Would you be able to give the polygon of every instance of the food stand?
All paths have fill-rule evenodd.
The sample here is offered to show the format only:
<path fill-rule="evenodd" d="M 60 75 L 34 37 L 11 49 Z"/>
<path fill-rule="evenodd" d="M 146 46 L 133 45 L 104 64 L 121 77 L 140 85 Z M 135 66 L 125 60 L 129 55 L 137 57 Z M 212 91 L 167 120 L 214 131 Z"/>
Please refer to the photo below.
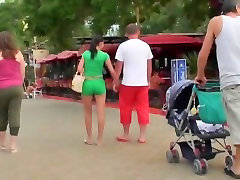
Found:
<path fill-rule="evenodd" d="M 156 35 L 149 35 L 141 37 L 141 41 L 142 40 L 149 44 L 152 50 L 154 56 L 153 63 L 153 75 L 150 86 L 149 96 L 150 106 L 153 107 L 161 108 L 165 102 L 165 93 L 168 88 L 171 84 L 171 59 L 181 59 L 184 54 L 195 51 L 199 51 L 202 45 L 203 35 L 199 34 L 158 34 Z M 83 52 L 89 49 L 90 39 L 87 38 L 78 40 L 83 43 L 78 51 L 64 51 L 56 55 L 50 55 L 41 62 L 41 70 L 45 65 L 45 74 L 42 74 L 43 79 L 47 79 L 45 83 L 44 91 L 47 95 L 62 96 L 64 97 L 79 98 L 79 96 L 71 90 L 71 82 L 75 73 L 77 69 L 77 65 L 81 56 Z M 120 43 L 127 39 L 118 37 L 106 38 L 105 45 L 103 51 L 107 52 L 110 56 L 112 63 L 115 64 L 115 54 Z M 103 73 L 106 84 L 107 90 L 107 101 L 118 101 L 118 95 L 112 91 L 112 82 L 111 75 L 105 67 L 105 72 Z"/>

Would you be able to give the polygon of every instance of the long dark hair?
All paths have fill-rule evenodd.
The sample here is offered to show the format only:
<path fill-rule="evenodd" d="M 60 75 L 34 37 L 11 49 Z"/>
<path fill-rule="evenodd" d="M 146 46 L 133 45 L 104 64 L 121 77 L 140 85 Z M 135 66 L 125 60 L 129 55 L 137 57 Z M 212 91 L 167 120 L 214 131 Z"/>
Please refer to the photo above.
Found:
<path fill-rule="evenodd" d="M 1 33 L 0 31 L 0 50 L 2 53 L 2 57 L 5 59 L 15 59 L 15 57 L 18 51 L 17 48 L 17 46 L 14 40 L 12 35 L 10 35 L 12 34 L 6 31 L 2 31 Z"/>
<path fill-rule="evenodd" d="M 104 41 L 103 37 L 102 37 L 98 35 L 97 35 L 93 37 L 91 42 L 89 51 L 91 52 L 91 59 L 94 59 L 97 53 L 97 47 L 99 44 L 100 43 Z"/>

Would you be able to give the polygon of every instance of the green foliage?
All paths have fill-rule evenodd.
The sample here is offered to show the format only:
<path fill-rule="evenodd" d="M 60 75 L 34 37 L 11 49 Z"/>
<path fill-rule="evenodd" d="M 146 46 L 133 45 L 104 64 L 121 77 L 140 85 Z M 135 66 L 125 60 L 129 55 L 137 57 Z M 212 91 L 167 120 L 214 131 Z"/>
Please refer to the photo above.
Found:
<path fill-rule="evenodd" d="M 201 0 L 203 1 L 195 0 L 170 0 L 165 6 L 161 6 L 159 12 L 153 12 L 148 20 L 147 20 L 143 23 L 143 27 L 144 33 L 148 33 L 171 32 L 186 33 L 191 32 L 204 32 L 206 28 L 207 23 L 205 22 L 208 22 L 211 10 L 209 0 Z"/>
<path fill-rule="evenodd" d="M 93 34 L 106 34 L 113 25 L 119 25 L 119 34 L 123 36 L 126 25 L 130 23 L 139 22 L 143 28 L 143 33 L 150 34 L 164 32 L 204 32 L 209 19 L 214 14 L 210 7 L 210 0 L 123 0 L 69 0 L 65 1 L 61 0 L 9 0 L 9 2 L 0 4 L 0 30 L 10 30 L 16 35 L 19 42 L 28 41 L 32 46 L 33 42 L 33 37 L 37 37 L 37 41 L 47 41 L 47 46 L 54 51 L 59 51 L 67 49 L 74 49 L 73 44 L 74 45 L 72 37 L 77 36 L 83 37 L 90 36 Z M 20 43 L 23 48 L 25 43 Z"/>
<path fill-rule="evenodd" d="M 24 35 L 23 34 L 23 28 L 24 26 L 23 21 L 23 17 L 20 11 L 19 12 L 20 5 L 17 3 L 4 3 L 0 4 L 0 31 L 8 31 L 12 32 L 12 34 L 16 36 L 18 42 L 20 47 L 24 47 L 23 41 L 24 42 L 26 36 Z"/>
<path fill-rule="evenodd" d="M 22 4 L 24 13 L 27 18 L 26 22 L 28 23 L 29 28 L 28 30 L 35 36 L 47 36 L 50 44 L 58 51 L 66 49 L 71 49 L 73 45 L 72 37 L 74 33 L 78 31 L 81 27 L 85 25 L 84 21 L 89 12 L 86 7 L 90 7 L 89 1 L 77 0 L 66 1 L 58 0 L 23 0 Z"/>
<path fill-rule="evenodd" d="M 195 77 L 197 72 L 197 67 L 198 53 L 194 51 L 195 52 L 191 52 L 189 53 L 184 55 L 183 58 L 187 60 L 188 70 L 189 77 L 190 79 Z"/>

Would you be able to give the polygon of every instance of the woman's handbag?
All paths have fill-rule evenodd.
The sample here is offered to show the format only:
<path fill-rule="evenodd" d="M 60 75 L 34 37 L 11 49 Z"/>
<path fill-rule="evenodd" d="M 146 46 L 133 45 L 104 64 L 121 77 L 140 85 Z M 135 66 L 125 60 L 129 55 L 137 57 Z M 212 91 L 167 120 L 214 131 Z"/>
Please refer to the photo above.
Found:
<path fill-rule="evenodd" d="M 83 83 L 85 79 L 85 77 L 84 77 L 82 72 L 82 74 L 78 74 L 80 73 L 78 72 L 77 71 L 72 81 L 72 90 L 79 93 L 82 93 L 82 89 Z"/>

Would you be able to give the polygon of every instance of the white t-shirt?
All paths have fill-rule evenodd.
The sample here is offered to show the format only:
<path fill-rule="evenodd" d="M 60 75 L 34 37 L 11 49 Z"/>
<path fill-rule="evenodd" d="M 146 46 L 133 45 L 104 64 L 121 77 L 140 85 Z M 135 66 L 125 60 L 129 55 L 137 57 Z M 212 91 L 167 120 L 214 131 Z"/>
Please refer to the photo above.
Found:
<path fill-rule="evenodd" d="M 152 59 L 153 57 L 151 50 L 149 45 L 143 41 L 139 39 L 131 39 L 127 41 L 122 43 L 119 47 L 116 54 L 116 59 L 124 63 L 123 68 L 123 79 L 122 84 L 128 86 L 148 86 L 147 71 L 147 61 Z"/>

